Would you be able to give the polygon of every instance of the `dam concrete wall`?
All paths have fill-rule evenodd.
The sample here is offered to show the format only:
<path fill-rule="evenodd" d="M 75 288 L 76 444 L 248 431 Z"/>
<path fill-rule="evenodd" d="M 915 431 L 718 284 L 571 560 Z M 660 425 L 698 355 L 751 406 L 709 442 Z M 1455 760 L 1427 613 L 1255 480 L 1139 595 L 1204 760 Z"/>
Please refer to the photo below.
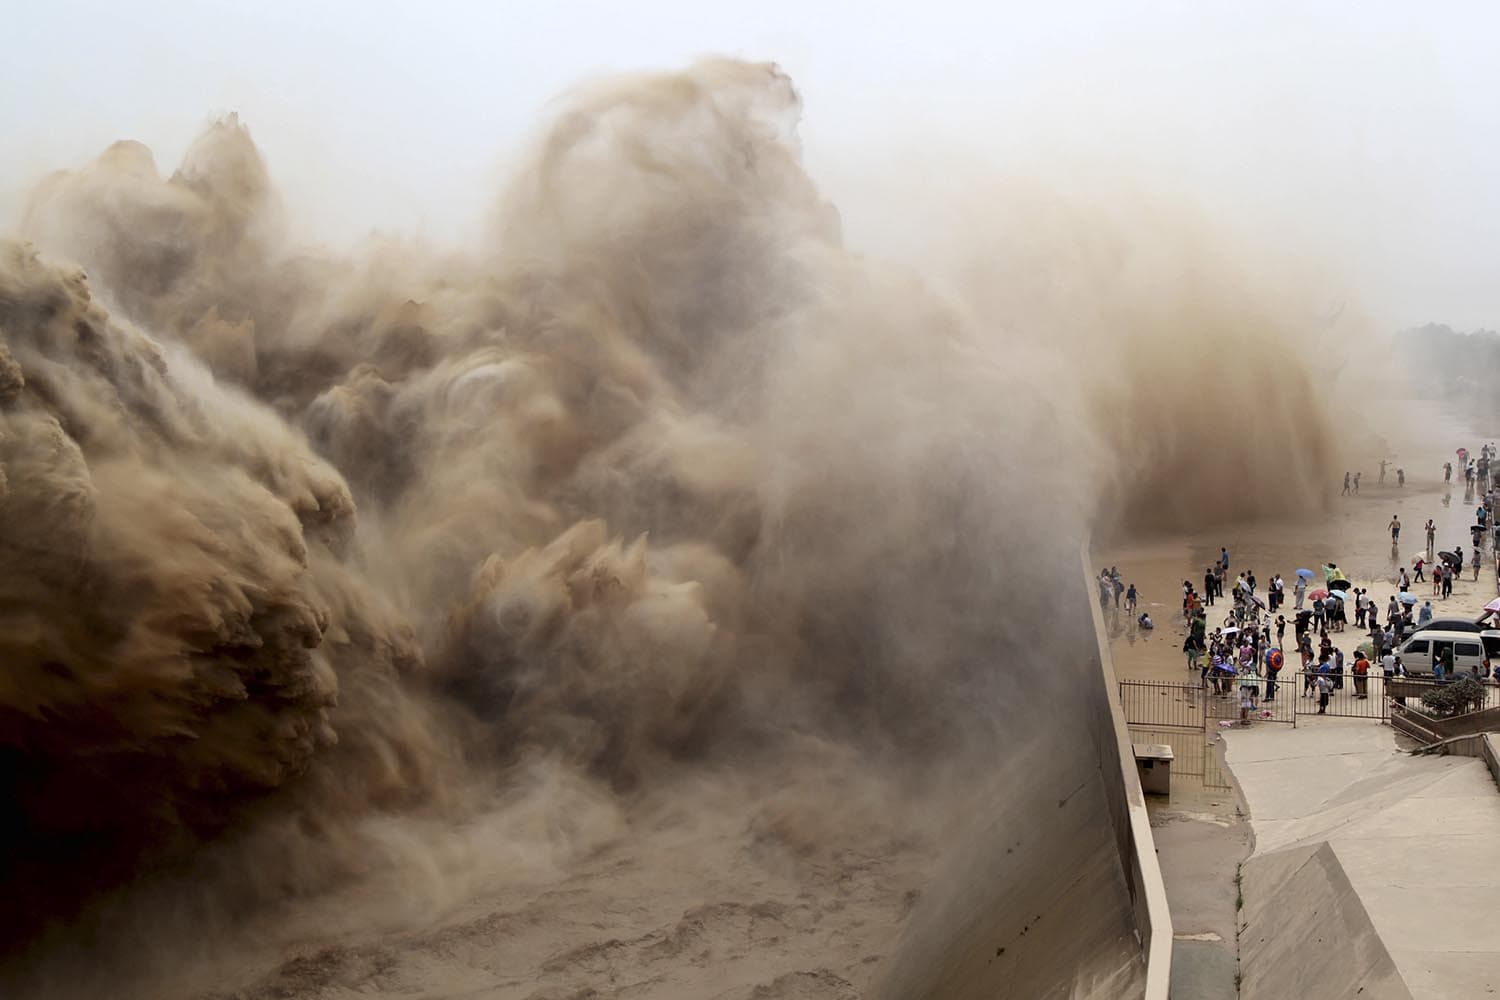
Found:
<path fill-rule="evenodd" d="M 1173 930 L 1126 726 L 1118 705 L 1114 676 L 1085 556 L 1077 589 L 1057 596 L 1057 614 L 1080 625 L 1061 649 L 1031 653 L 1019 647 L 995 667 L 1017 674 L 1017 698 L 1031 700 L 1006 716 L 1014 730 L 991 774 L 977 776 L 973 824 L 920 901 L 871 995 L 885 1000 L 928 1000 L 1132 998 L 1166 1000 Z"/>

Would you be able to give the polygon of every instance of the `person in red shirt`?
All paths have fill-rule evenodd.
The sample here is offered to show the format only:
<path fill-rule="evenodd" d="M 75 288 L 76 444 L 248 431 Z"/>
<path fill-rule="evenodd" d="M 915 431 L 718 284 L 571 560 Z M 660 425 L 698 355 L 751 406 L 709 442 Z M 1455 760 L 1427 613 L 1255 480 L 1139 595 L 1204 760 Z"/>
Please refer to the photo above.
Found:
<path fill-rule="evenodd" d="M 1368 698 L 1367 691 L 1368 675 L 1370 668 L 1370 664 L 1364 652 L 1360 650 L 1353 665 L 1354 683 L 1357 698 L 1364 699 Z"/>

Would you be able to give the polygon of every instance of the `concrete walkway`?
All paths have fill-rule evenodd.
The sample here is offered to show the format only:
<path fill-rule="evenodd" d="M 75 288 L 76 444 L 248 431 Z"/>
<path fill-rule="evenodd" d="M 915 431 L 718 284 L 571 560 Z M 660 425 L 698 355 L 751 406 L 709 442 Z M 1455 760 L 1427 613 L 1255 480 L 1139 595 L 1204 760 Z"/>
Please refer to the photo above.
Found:
<path fill-rule="evenodd" d="M 1172 805 L 1156 805 L 1152 810 L 1152 827 L 1175 931 L 1171 973 L 1171 996 L 1207 1000 L 1237 1000 L 1236 890 L 1235 877 L 1240 863 L 1249 852 L 1249 827 L 1230 811 L 1196 811 L 1175 792 Z"/>
<path fill-rule="evenodd" d="M 1346 996 L 1419 1000 L 1500 995 L 1500 794 L 1483 760 L 1461 757 L 1413 757 L 1398 750 L 1390 727 L 1364 720 L 1316 719 L 1295 728 L 1262 727 L 1226 732 L 1226 759 L 1247 808 L 1255 844 L 1243 870 L 1240 948 L 1243 997 Z"/>

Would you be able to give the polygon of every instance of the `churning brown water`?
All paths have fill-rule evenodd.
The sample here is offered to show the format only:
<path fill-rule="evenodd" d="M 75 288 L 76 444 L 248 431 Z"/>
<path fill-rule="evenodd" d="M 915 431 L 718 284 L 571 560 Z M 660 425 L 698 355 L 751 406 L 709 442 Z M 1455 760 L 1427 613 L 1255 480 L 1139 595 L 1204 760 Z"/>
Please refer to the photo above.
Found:
<path fill-rule="evenodd" d="M 1090 523 L 1181 526 L 1324 504 L 1334 460 L 1313 355 L 1329 325 L 1296 291 L 1269 288 L 1204 229 L 1126 206 L 1055 211 L 975 191 L 973 220 L 931 270 L 871 259 L 843 241 L 839 214 L 800 165 L 798 93 L 774 66 L 718 60 L 599 84 L 572 97 L 498 195 L 486 247 L 444 251 L 386 239 L 345 257 L 306 251 L 290 241 L 268 167 L 240 121 L 214 123 L 169 175 L 130 141 L 36 186 L 19 241 L 0 244 L 0 832 L 6 842 L 3 990 L 8 996 L 860 997 L 949 840 L 976 808 L 973 768 L 1062 734 L 1050 709 L 1079 679 L 1046 661 L 1080 625 L 1054 615 Z M 1230 433 L 1201 418 L 1209 391 L 1220 411 L 1257 413 L 1257 433 Z"/>

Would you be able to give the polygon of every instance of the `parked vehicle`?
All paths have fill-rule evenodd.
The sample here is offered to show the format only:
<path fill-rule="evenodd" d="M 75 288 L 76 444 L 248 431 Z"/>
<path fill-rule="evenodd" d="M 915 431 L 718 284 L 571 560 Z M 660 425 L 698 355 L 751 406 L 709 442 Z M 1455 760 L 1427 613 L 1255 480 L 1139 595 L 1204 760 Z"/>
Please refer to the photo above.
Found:
<path fill-rule="evenodd" d="M 1490 671 L 1490 654 L 1487 649 L 1492 637 L 1472 632 L 1426 629 L 1411 636 L 1398 650 L 1408 671 L 1414 673 L 1431 673 L 1445 650 L 1451 650 L 1453 674 L 1466 673 L 1475 668 L 1488 678 Z M 1496 650 L 1500 652 L 1500 631 L 1495 631 L 1493 638 Z"/>
<path fill-rule="evenodd" d="M 1491 627 L 1490 623 L 1479 624 L 1468 618 L 1439 618 L 1432 621 L 1414 630 L 1410 635 L 1411 639 L 1430 631 L 1436 631 L 1475 634 L 1481 636 L 1486 656 L 1500 664 L 1500 628 Z"/>

